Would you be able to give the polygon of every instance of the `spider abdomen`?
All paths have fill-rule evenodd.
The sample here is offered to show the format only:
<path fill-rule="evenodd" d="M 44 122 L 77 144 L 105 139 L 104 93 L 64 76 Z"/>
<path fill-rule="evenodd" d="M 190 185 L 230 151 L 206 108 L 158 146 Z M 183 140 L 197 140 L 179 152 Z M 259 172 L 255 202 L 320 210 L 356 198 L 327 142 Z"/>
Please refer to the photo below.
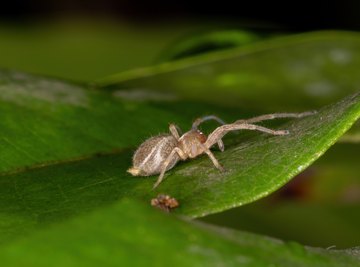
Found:
<path fill-rule="evenodd" d="M 167 134 L 163 134 L 165 135 L 160 135 L 150 138 L 140 145 L 136 151 L 133 157 L 133 166 L 127 171 L 135 176 L 148 176 L 161 173 L 161 168 L 164 162 L 170 154 L 173 149 L 177 146 L 177 141 L 173 135 Z M 175 155 L 169 164 L 167 170 L 171 169 L 179 160 L 179 156 Z"/>

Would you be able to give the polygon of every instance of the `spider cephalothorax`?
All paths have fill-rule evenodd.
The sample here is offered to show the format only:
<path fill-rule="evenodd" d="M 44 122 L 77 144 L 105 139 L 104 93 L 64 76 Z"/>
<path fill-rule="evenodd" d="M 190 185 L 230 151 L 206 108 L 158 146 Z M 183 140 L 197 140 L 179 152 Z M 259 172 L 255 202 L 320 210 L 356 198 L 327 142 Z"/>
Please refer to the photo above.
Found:
<path fill-rule="evenodd" d="M 305 112 L 303 113 L 285 113 L 269 114 L 245 120 L 239 120 L 227 125 L 221 119 L 212 115 L 199 118 L 193 122 L 192 129 L 180 136 L 178 128 L 174 123 L 169 126 L 170 134 L 163 134 L 150 138 L 140 145 L 133 157 L 133 166 L 127 171 L 135 176 L 147 176 L 160 174 L 158 179 L 154 185 L 154 188 L 160 184 L 166 171 L 174 167 L 179 160 L 185 160 L 189 158 L 194 158 L 202 154 L 207 154 L 217 169 L 223 171 L 224 169 L 209 149 L 217 142 L 219 150 L 224 151 L 224 145 L 221 138 L 230 131 L 240 130 L 244 129 L 262 131 L 274 135 L 286 135 L 290 133 L 286 130 L 274 130 L 253 124 L 260 121 L 278 118 L 299 118 L 313 114 L 315 112 Z M 201 123 L 208 120 L 215 120 L 223 125 L 216 128 L 208 137 L 199 130 L 198 128 Z"/>

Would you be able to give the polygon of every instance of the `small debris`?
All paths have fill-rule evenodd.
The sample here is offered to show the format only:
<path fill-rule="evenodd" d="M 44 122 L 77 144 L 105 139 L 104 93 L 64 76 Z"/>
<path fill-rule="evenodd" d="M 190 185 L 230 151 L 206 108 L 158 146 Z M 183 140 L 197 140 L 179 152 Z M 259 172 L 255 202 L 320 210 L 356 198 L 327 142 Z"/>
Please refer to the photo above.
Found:
<path fill-rule="evenodd" d="M 152 199 L 151 201 L 151 205 L 167 212 L 169 212 L 179 206 L 179 205 L 178 201 L 174 198 L 172 198 L 168 195 L 163 194 L 159 194 L 157 197 Z"/>

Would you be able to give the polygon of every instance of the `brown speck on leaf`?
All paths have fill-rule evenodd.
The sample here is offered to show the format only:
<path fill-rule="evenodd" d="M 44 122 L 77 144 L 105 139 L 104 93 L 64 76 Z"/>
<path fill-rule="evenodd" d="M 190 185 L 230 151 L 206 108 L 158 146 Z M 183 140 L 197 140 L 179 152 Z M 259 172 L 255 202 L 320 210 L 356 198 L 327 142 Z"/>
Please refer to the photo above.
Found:
<path fill-rule="evenodd" d="M 174 198 L 172 198 L 168 195 L 160 194 L 156 197 L 151 200 L 151 205 L 167 212 L 169 212 L 179 206 L 179 205 L 178 201 Z"/>

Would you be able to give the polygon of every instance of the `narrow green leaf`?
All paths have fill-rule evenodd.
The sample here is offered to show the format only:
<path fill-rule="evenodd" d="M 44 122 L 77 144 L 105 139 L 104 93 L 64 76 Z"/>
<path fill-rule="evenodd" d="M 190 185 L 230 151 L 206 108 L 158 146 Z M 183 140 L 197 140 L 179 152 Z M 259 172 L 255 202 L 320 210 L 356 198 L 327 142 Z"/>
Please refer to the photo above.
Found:
<path fill-rule="evenodd" d="M 214 31 L 209 33 L 197 35 L 190 38 L 184 40 L 180 40 L 175 44 L 163 52 L 161 59 L 163 61 L 169 61 L 204 53 L 209 52 L 237 47 L 244 45 L 247 45 L 260 40 L 262 38 L 258 35 L 252 32 L 244 30 L 228 30 L 226 31 Z"/>
<path fill-rule="evenodd" d="M 140 88 L 149 90 L 166 91 L 170 90 L 188 98 L 229 106 L 256 107 L 262 110 L 295 109 L 317 108 L 330 103 L 352 92 L 356 92 L 360 86 L 358 71 L 360 67 L 360 38 L 358 33 L 334 31 L 327 31 L 301 34 L 275 38 L 269 40 L 259 41 L 254 44 L 226 51 L 205 54 L 192 58 L 161 64 L 157 66 L 130 71 L 115 75 L 100 81 L 99 85 L 109 90 L 136 90 Z"/>
<path fill-rule="evenodd" d="M 359 257 L 359 252 L 357 248 L 341 251 L 305 247 L 294 242 L 285 243 L 281 241 L 252 234 L 219 228 L 203 224 L 185 222 L 160 213 L 137 203 L 126 201 L 64 223 L 34 234 L 18 241 L 2 247 L 0 251 L 0 260 L 4 266 L 100 266 L 191 266 L 217 266 L 221 265 L 232 266 L 267 266 L 271 265 L 289 267 L 313 266 L 322 267 L 360 266 Z"/>

